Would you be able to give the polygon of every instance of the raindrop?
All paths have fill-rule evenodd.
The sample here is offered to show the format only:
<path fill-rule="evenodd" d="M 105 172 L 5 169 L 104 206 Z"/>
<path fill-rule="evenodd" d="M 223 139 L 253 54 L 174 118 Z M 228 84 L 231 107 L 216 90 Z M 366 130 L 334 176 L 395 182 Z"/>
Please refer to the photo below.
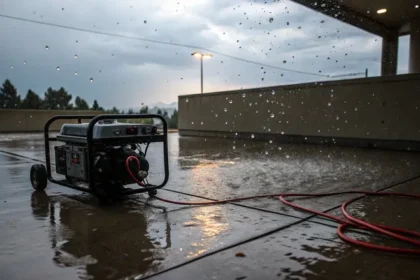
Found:
<path fill-rule="evenodd" d="M 78 74 L 78 72 L 75 72 L 74 75 L 77 76 Z"/>
<path fill-rule="evenodd" d="M 201 125 L 203 125 L 203 122 L 201 122 Z"/>
<path fill-rule="evenodd" d="M 268 151 L 265 151 L 265 154 L 268 155 Z"/>
<path fill-rule="evenodd" d="M 290 156 L 288 155 L 286 155 L 287 160 Z"/>
<path fill-rule="evenodd" d="M 331 103 L 329 101 L 328 106 L 331 106 Z"/>
<path fill-rule="evenodd" d="M 144 20 L 144 24 L 147 24 L 147 20 Z"/>
<path fill-rule="evenodd" d="M 270 145 L 273 141 L 271 140 L 269 140 Z"/>
<path fill-rule="evenodd" d="M 233 102 L 234 101 L 230 100 L 229 103 L 232 104 Z"/>
<path fill-rule="evenodd" d="M 272 95 L 275 95 L 275 90 L 272 90 L 271 94 L 272 92 Z"/>
<path fill-rule="evenodd" d="M 187 104 L 189 101 L 188 97 L 186 100 Z"/>
<path fill-rule="evenodd" d="M 243 92 L 242 97 L 245 98 L 246 94 L 244 93 Z"/>
<path fill-rule="evenodd" d="M 215 117 L 218 117 L 218 114 L 215 114 Z"/>
<path fill-rule="evenodd" d="M 236 147 L 234 146 L 231 148 L 236 149 Z"/>
<path fill-rule="evenodd" d="M 58 67 L 57 65 L 56 70 L 59 71 L 60 69 L 59 65 Z"/>
<path fill-rule="evenodd" d="M 339 120 L 340 119 L 338 115 L 336 118 L 336 120 Z"/>
<path fill-rule="evenodd" d="M 22 63 L 27 64 L 27 62 L 25 61 Z"/>
<path fill-rule="evenodd" d="M 45 49 L 48 50 L 49 50 L 48 44 L 46 47 L 45 45 Z"/>
<path fill-rule="evenodd" d="M 284 131 L 281 131 L 281 134 L 284 135 L 285 134 Z"/>
<path fill-rule="evenodd" d="M 272 23 L 274 20 L 274 18 L 269 18 L 269 22 Z"/>
<path fill-rule="evenodd" d="M 321 20 L 320 23 L 325 23 L 325 20 Z"/>
<path fill-rule="evenodd" d="M 224 108 L 224 112 L 227 112 L 227 108 Z"/>
<path fill-rule="evenodd" d="M 11 65 L 10 68 L 13 69 L 13 65 Z"/>
<path fill-rule="evenodd" d="M 90 78 L 90 82 L 93 83 L 94 81 L 94 79 L 92 78 Z"/>
<path fill-rule="evenodd" d="M 74 58 L 77 59 L 78 57 L 77 53 L 76 55 L 75 53 Z"/>
<path fill-rule="evenodd" d="M 254 139 L 255 137 L 255 135 L 253 134 L 251 134 L 251 138 Z"/>
<path fill-rule="evenodd" d="M 282 149 L 282 147 L 278 147 L 278 150 L 281 151 Z"/>
<path fill-rule="evenodd" d="M 356 107 L 355 106 L 354 111 L 358 111 L 358 107 Z"/>
<path fill-rule="evenodd" d="M 273 114 L 271 114 L 270 117 L 273 118 L 276 116 Z"/>
<path fill-rule="evenodd" d="M 283 63 L 286 64 L 287 62 L 288 61 L 284 60 Z"/>

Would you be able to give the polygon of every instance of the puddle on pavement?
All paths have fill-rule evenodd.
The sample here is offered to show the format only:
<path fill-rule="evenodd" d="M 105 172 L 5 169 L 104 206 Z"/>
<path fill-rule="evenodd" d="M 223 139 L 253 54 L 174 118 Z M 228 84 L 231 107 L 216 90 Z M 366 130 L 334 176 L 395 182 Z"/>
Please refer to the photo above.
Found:
<path fill-rule="evenodd" d="M 124 201 L 114 205 L 101 205 L 89 195 L 65 191 L 63 187 L 49 186 L 46 193 L 32 193 L 28 178 L 31 163 L 27 160 L 3 155 L 0 159 L 0 173 L 2 180 L 1 194 L 5 201 L 0 207 L 0 226 L 6 229 L 0 232 L 0 270 L 4 271 L 5 279 L 40 279 L 49 278 L 72 279 L 119 279 L 131 276 L 145 276 L 239 241 L 295 221 L 283 216 L 254 211 L 231 205 L 204 207 L 181 207 L 152 202 L 152 206 L 145 206 L 137 201 Z M 235 141 L 236 148 L 232 149 L 233 140 L 219 139 L 184 138 L 174 134 L 169 134 L 170 170 L 171 174 L 168 188 L 218 199 L 232 197 L 302 190 L 316 192 L 365 186 L 375 188 L 417 175 L 420 165 L 419 154 L 413 153 L 368 150 L 308 145 L 281 145 L 282 149 L 262 142 L 246 141 Z M 234 256 L 237 249 L 220 253 L 227 258 L 215 260 L 232 272 L 229 276 L 242 277 L 242 273 L 253 267 L 256 272 L 266 271 L 268 279 L 274 277 L 295 279 L 326 275 L 345 270 L 347 279 L 357 279 L 361 272 L 360 267 L 374 262 L 375 258 L 368 253 L 362 253 L 345 245 L 335 237 L 335 228 L 331 234 L 321 228 L 304 225 L 296 232 L 280 233 L 276 241 L 268 237 L 259 241 L 263 244 L 252 249 L 241 248 L 247 256 L 240 262 Z M 42 137 L 14 136 L 0 138 L 0 149 L 39 159 L 44 159 L 44 145 Z M 245 204 L 294 214 L 275 199 L 259 199 Z M 159 169 L 160 149 L 151 147 L 149 152 L 152 171 L 158 179 L 163 174 Z M 378 203 L 371 212 L 368 205 L 355 204 L 354 211 L 369 216 L 380 208 L 395 209 L 396 205 L 385 203 L 382 208 L 379 197 Z M 304 202 L 307 207 L 317 206 L 325 208 L 338 204 L 340 200 L 329 199 Z M 161 192 L 168 199 L 197 201 L 197 198 L 177 195 L 167 192 Z M 403 218 L 416 219 L 412 214 L 400 213 Z M 244 264 L 250 260 L 258 265 Z M 362 256 L 367 257 L 367 261 L 362 262 Z M 216 271 L 208 274 L 218 276 Z M 348 267 L 347 263 L 352 263 L 353 267 Z M 380 259 L 382 265 L 388 264 Z M 267 146 L 271 147 L 266 155 Z"/>

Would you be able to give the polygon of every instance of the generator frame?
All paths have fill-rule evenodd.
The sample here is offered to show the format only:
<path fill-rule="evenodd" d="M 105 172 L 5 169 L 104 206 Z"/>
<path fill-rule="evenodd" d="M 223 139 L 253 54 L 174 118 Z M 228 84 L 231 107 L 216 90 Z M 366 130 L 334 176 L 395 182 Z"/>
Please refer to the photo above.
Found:
<path fill-rule="evenodd" d="M 135 143 L 154 143 L 163 142 L 164 171 L 165 175 L 163 182 L 159 185 L 154 185 L 146 184 L 145 187 L 136 189 L 128 189 L 121 192 L 118 196 L 128 195 L 153 191 L 164 187 L 169 179 L 168 148 L 167 139 L 167 122 L 163 116 L 156 114 L 102 114 L 100 115 L 58 115 L 53 117 L 47 121 L 44 127 L 45 153 L 47 179 L 51 182 L 59 185 L 81 191 L 95 194 L 94 165 L 94 154 L 93 149 L 96 144 L 114 144 L 119 145 Z M 54 137 L 50 137 L 49 127 L 57 120 L 77 120 L 79 124 L 86 119 L 90 120 L 88 125 L 86 137 L 73 137 L 78 143 L 86 143 L 87 147 L 87 169 L 88 187 L 77 186 L 66 180 L 57 180 L 52 177 L 50 153 L 50 141 L 61 141 Z M 102 138 L 97 139 L 93 138 L 93 131 L 95 124 L 102 120 L 127 119 L 149 119 L 154 118 L 161 119 L 163 126 L 163 134 L 127 136 L 118 138 Z"/>

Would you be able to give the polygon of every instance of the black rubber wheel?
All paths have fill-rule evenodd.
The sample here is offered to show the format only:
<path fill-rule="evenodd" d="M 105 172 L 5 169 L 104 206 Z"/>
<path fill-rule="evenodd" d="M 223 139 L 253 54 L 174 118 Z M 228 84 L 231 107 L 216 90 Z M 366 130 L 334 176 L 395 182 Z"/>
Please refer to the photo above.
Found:
<path fill-rule="evenodd" d="M 149 197 L 153 197 L 157 195 L 157 190 L 156 189 L 148 191 Z"/>
<path fill-rule="evenodd" d="M 35 190 L 39 191 L 44 190 L 47 186 L 47 179 L 48 181 L 46 167 L 42 164 L 36 164 L 31 167 L 30 174 L 30 178 L 32 186 Z"/>

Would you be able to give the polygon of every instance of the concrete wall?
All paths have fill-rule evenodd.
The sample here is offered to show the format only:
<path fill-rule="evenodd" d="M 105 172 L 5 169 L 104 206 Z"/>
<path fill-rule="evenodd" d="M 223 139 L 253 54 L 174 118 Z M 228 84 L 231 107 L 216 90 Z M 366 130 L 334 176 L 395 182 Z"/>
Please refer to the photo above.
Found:
<path fill-rule="evenodd" d="M 56 115 L 97 115 L 103 113 L 102 111 L 89 111 L 67 110 L 32 110 L 10 109 L 0 109 L 0 132 L 42 132 L 44 128 L 45 123 L 51 118 Z M 65 121 L 58 120 L 51 125 L 50 130 L 54 130 L 58 131 L 64 122 L 68 123 L 72 120 L 63 120 Z M 78 122 L 76 120 L 72 122 Z"/>
<path fill-rule="evenodd" d="M 181 135 L 190 135 L 236 137 L 249 137 L 254 134 L 255 138 L 266 139 L 275 136 L 283 140 L 298 139 L 311 142 L 328 141 L 342 141 L 350 144 L 375 145 L 388 141 L 392 141 L 391 148 L 395 147 L 402 143 L 402 147 L 410 149 L 410 145 L 418 146 L 420 139 L 420 74 L 415 74 L 386 77 L 380 77 L 329 82 L 323 82 L 212 93 L 179 96 L 179 129 Z"/>

